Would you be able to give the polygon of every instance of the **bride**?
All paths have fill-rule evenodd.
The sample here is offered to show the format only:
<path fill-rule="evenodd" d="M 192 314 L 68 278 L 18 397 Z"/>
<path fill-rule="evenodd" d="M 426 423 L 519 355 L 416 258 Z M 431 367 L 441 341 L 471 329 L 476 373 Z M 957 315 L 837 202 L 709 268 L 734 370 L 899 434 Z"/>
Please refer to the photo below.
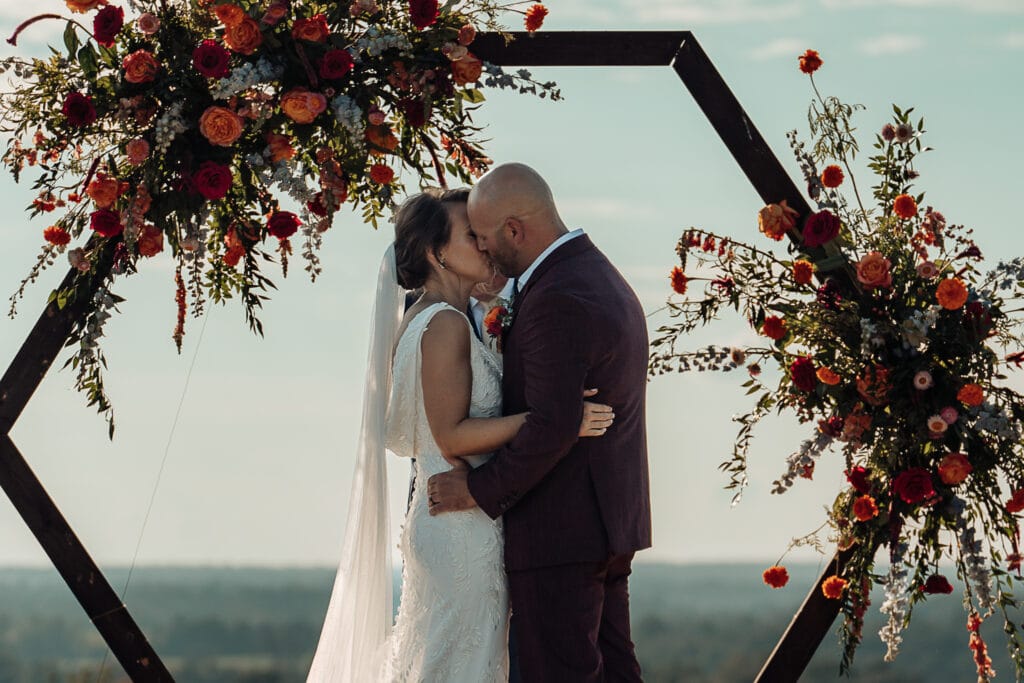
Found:
<path fill-rule="evenodd" d="M 322 632 L 307 681 L 313 683 L 389 681 L 502 683 L 508 679 L 508 603 L 501 522 L 478 509 L 430 517 L 425 485 L 415 486 L 399 543 L 403 560 L 401 605 L 392 631 L 390 548 L 387 519 L 385 448 L 400 456 L 413 457 L 417 485 L 439 471 L 479 466 L 497 448 L 511 440 L 525 421 L 526 413 L 502 416 L 501 363 L 476 335 L 464 312 L 475 284 L 492 279 L 493 267 L 478 247 L 465 210 L 469 190 L 427 191 L 408 199 L 396 214 L 395 241 L 385 257 L 379 276 L 364 398 L 363 421 L 342 556 Z M 611 408 L 586 401 L 580 436 L 601 436 L 611 423 Z M 423 289 L 421 298 L 402 317 L 405 290 Z"/>

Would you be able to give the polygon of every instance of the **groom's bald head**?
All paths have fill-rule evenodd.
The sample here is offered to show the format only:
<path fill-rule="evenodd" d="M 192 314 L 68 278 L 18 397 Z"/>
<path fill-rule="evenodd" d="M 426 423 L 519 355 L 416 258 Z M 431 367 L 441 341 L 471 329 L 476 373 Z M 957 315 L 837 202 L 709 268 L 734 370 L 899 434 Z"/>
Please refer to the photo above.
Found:
<path fill-rule="evenodd" d="M 508 163 L 498 166 L 482 177 L 470 193 L 467 207 L 472 228 L 477 235 L 480 248 L 487 251 L 500 270 L 508 276 L 518 276 L 532 263 L 534 259 L 567 230 L 558 214 L 550 188 L 543 178 L 533 169 L 522 163 Z"/>

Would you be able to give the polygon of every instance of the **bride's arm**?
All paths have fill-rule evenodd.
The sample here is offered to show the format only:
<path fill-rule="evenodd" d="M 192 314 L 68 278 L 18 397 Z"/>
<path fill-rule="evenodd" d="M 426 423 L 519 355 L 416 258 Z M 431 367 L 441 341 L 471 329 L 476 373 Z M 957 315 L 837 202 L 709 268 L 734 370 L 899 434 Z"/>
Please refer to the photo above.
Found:
<path fill-rule="evenodd" d="M 494 418 L 469 418 L 472 383 L 469 331 L 465 319 L 458 312 L 446 310 L 436 313 L 422 337 L 421 346 L 422 357 L 421 380 L 425 410 L 431 432 L 443 455 L 450 458 L 490 452 L 511 441 L 525 421 L 526 413 Z"/>

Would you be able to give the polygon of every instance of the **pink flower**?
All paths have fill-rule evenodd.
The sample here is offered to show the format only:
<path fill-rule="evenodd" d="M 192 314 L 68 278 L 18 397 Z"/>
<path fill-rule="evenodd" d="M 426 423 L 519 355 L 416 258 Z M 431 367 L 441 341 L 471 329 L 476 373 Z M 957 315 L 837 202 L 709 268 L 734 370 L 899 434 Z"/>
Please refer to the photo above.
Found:
<path fill-rule="evenodd" d="M 888 288 L 892 285 L 891 262 L 878 251 L 871 251 L 862 258 L 856 266 L 857 280 L 867 288 Z"/>
<path fill-rule="evenodd" d="M 927 425 L 930 432 L 934 435 L 939 435 L 944 433 L 948 428 L 948 424 L 941 415 L 936 414 L 929 417 L 927 421 Z"/>
<path fill-rule="evenodd" d="M 949 425 L 954 424 L 958 418 L 958 412 L 953 406 L 946 406 L 940 410 L 940 415 L 945 422 Z"/>
<path fill-rule="evenodd" d="M 139 31 L 146 35 L 153 35 L 160 29 L 160 19 L 151 13 L 147 12 L 139 16 L 136 24 Z"/>
<path fill-rule="evenodd" d="M 936 264 L 930 261 L 926 261 L 916 265 L 916 271 L 919 277 L 926 279 L 931 279 L 938 275 L 939 270 Z"/>
<path fill-rule="evenodd" d="M 149 142 L 142 138 L 136 138 L 131 140 L 126 144 L 125 151 L 129 164 L 136 166 L 142 164 L 148 157 L 150 150 Z"/>
<path fill-rule="evenodd" d="M 901 123 L 896 127 L 895 134 L 895 140 L 897 143 L 904 144 L 913 139 L 914 133 L 913 127 L 907 123 Z"/>
<path fill-rule="evenodd" d="M 915 374 L 913 381 L 914 387 L 919 390 L 926 390 L 934 386 L 934 382 L 930 372 L 923 370 Z"/>
<path fill-rule="evenodd" d="M 885 141 L 890 142 L 895 138 L 896 134 L 896 128 L 890 123 L 886 123 L 881 130 L 881 136 Z"/>
<path fill-rule="evenodd" d="M 69 264 L 80 272 L 88 272 L 91 268 L 91 264 L 86 256 L 83 248 L 76 248 L 67 252 Z"/>

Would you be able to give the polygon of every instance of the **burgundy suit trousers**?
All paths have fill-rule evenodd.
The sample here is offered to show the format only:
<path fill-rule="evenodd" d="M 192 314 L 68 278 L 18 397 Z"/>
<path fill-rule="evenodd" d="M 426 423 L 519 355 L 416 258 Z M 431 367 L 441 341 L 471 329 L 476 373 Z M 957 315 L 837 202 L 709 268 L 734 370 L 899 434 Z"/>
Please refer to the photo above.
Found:
<path fill-rule="evenodd" d="M 511 599 L 515 613 L 514 626 L 518 643 L 518 662 L 522 681 L 531 683 L 642 682 L 640 666 L 636 658 L 630 632 L 628 580 L 633 553 L 609 557 L 605 562 L 577 563 L 508 572 Z"/>

